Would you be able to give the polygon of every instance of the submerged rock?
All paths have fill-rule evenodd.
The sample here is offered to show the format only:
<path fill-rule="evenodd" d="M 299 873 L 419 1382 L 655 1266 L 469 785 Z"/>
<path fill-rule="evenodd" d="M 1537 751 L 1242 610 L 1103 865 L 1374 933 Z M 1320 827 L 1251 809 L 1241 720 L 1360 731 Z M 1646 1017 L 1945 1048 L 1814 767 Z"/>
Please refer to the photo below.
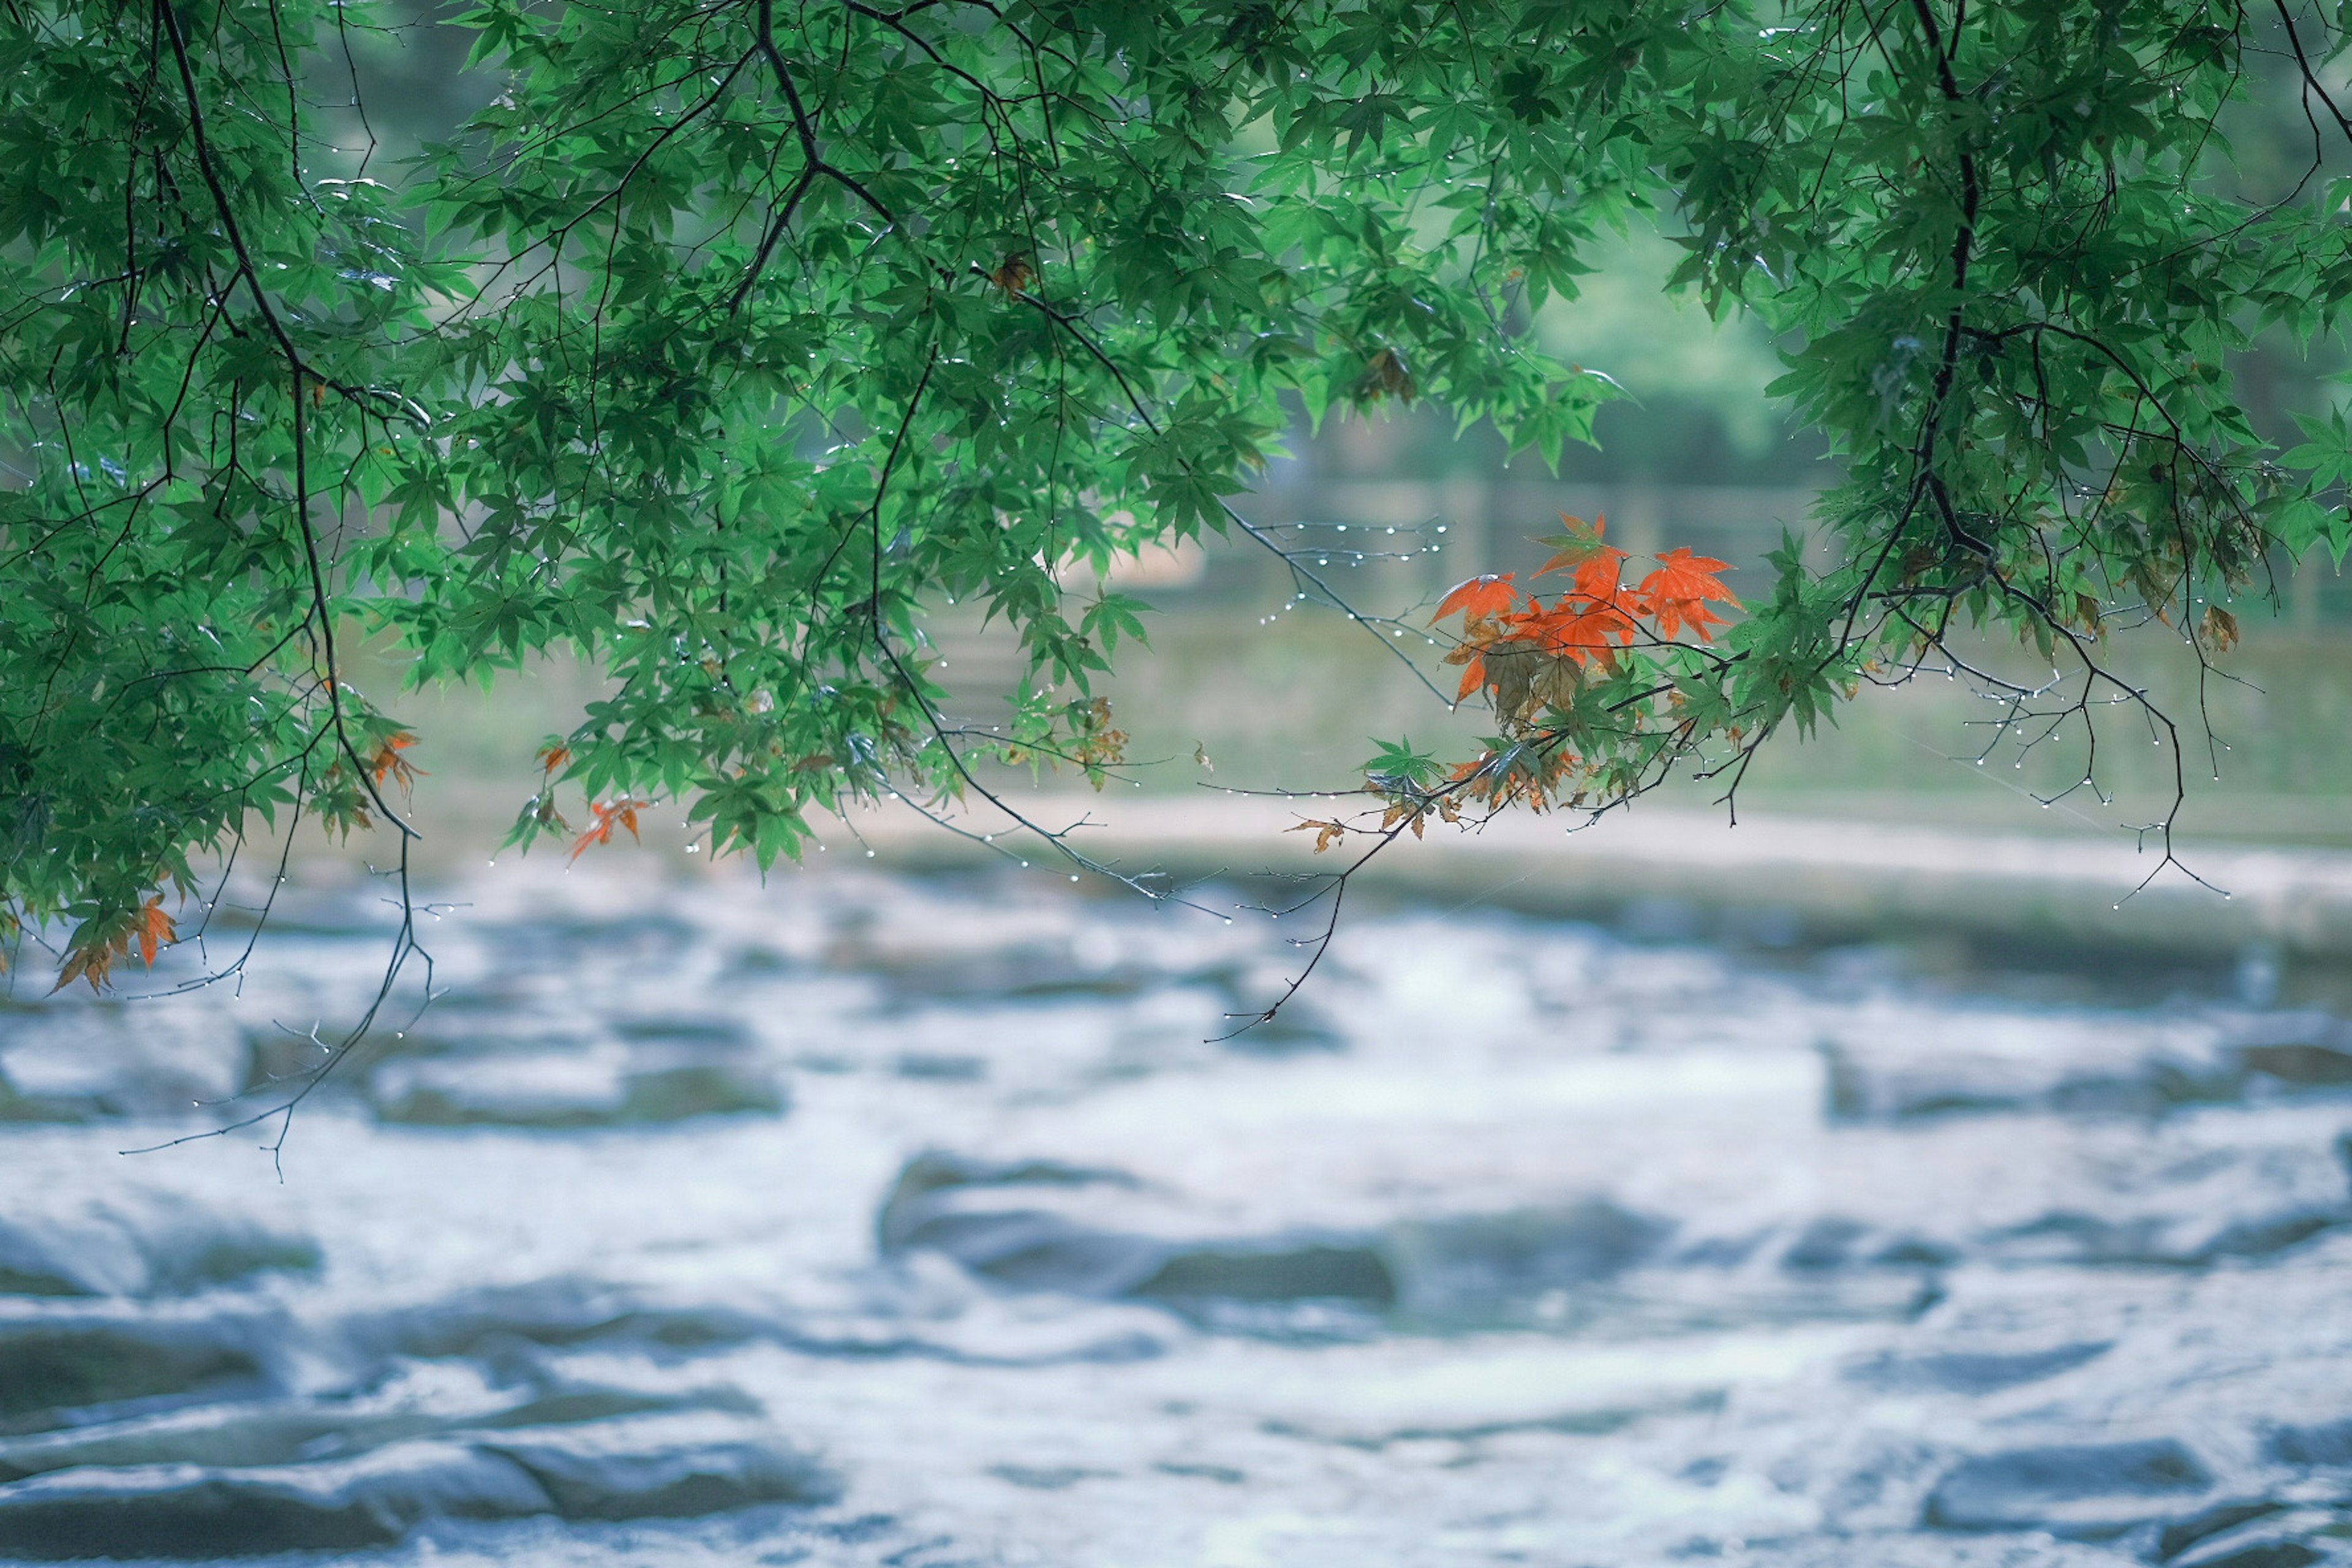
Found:
<path fill-rule="evenodd" d="M 63 1429 L 0 1444 L 0 1482 L 86 1468 L 122 1468 L 180 1466 L 248 1468 L 291 1464 L 305 1459 L 335 1458 L 440 1432 L 448 1423 L 421 1412 L 361 1412 L 293 1402 L 235 1404 L 173 1413 L 170 1416 Z"/>
<path fill-rule="evenodd" d="M 1518 1209 L 1500 1214 L 1402 1223 L 1389 1229 L 1382 1249 L 1396 1274 L 1405 1304 L 1420 1312 L 1449 1316 L 1490 1315 L 1548 1292 L 1608 1279 L 1643 1261 L 1672 1234 L 1672 1225 L 1596 1197 L 1556 1207 Z"/>
<path fill-rule="evenodd" d="M 625 1346 L 658 1352 L 695 1351 L 783 1335 L 783 1326 L 769 1316 L 721 1301 L 678 1303 L 652 1300 L 576 1277 L 555 1277 L 529 1284 L 463 1292 L 434 1302 L 355 1317 L 341 1324 L 341 1336 L 358 1352 L 371 1355 L 398 1355 L 435 1360 L 469 1358 L 497 1363 L 529 1347 Z"/>
<path fill-rule="evenodd" d="M 2332 1046 L 2304 1043 L 2249 1047 L 2239 1051 L 2240 1058 L 2249 1070 L 2263 1073 L 2284 1084 L 2306 1088 L 2337 1088 L 2352 1084 L 2352 1052 Z"/>
<path fill-rule="evenodd" d="M 1136 1178 L 1118 1171 L 1075 1166 L 1049 1160 L 991 1161 L 940 1151 L 929 1151 L 916 1156 L 902 1168 L 877 1215 L 877 1238 L 886 1251 L 915 1245 L 909 1238 L 944 1206 L 939 1195 L 967 1187 L 1069 1188 L 1100 1184 L 1133 1188 Z"/>
<path fill-rule="evenodd" d="M 394 1545 L 431 1520 L 512 1520 L 551 1514 L 573 1521 L 691 1517 L 763 1503 L 816 1503 L 835 1499 L 840 1488 L 820 1465 L 771 1434 L 745 1423 L 673 1418 L 600 1422 L 494 1436 L 464 1435 L 395 1443 L 354 1458 L 244 1468 L 173 1464 L 71 1468 L 0 1486 L 0 1555 L 43 1560 L 94 1556 L 191 1558 L 261 1555 L 289 1551 L 344 1551 Z"/>
<path fill-rule="evenodd" d="M 192 996 L 129 1001 L 89 998 L 69 994 L 30 1007 L 14 1007 L 0 1036 L 0 1121 L 79 1121 L 99 1117 L 185 1113 L 192 1101 L 217 1102 L 240 1091 L 247 1073 L 245 1035 L 225 1006 L 213 998 Z"/>
<path fill-rule="evenodd" d="M 2198 1546 L 2251 1522 L 2277 1514 L 2284 1505 L 2264 1499 L 2249 1500 L 2237 1500 L 2216 1504 L 2166 1526 L 2158 1535 L 2154 1554 L 2159 1562 L 2168 1563 Z"/>
<path fill-rule="evenodd" d="M 2232 1216 L 2175 1213 L 2109 1217 L 2074 1212 L 2055 1213 L 1984 1238 L 1988 1250 L 1997 1256 L 2036 1260 L 2057 1258 L 2082 1263 L 2205 1267 L 2225 1258 L 2264 1258 L 2301 1244 L 2352 1218 L 2344 1205 L 2296 1205 L 2290 1200 L 2271 1212 Z"/>
<path fill-rule="evenodd" d="M 390 1398 L 245 1402 L 176 1411 L 166 1415 L 68 1428 L 0 1442 L 0 1483 L 73 1468 L 194 1466 L 243 1469 L 348 1458 L 404 1442 L 467 1433 L 510 1431 L 632 1416 L 715 1411 L 739 1415 L 758 1414 L 757 1403 L 732 1387 L 699 1387 L 673 1394 L 543 1379 L 536 1388 L 487 1389 L 488 1405 L 460 1396 L 453 1410 L 446 1389 L 438 1401 L 395 1390 Z"/>
<path fill-rule="evenodd" d="M 976 1271 L 1023 1288 L 1067 1289 L 1075 1293 L 1099 1294 L 1116 1290 L 1149 1274 L 1156 1255 L 1141 1238 L 1114 1237 L 1039 1206 L 1054 1194 L 1106 1187 L 1134 1189 L 1135 1179 L 1120 1172 L 1072 1166 L 1051 1161 L 990 1162 L 934 1151 L 919 1155 L 903 1167 L 877 1215 L 877 1240 L 885 1254 L 918 1249 L 939 1251 Z"/>
<path fill-rule="evenodd" d="M 786 1097 L 773 1074 L 749 1064 L 731 1061 L 643 1061 L 626 1053 L 585 1051 L 393 1062 L 379 1069 L 370 1082 L 370 1095 L 381 1121 L 435 1126 L 486 1125 L 569 1130 L 616 1125 L 668 1123 L 708 1115 L 741 1113 L 779 1114 L 786 1108 Z"/>
<path fill-rule="evenodd" d="M 1968 1459 L 1943 1477 L 1928 1499 L 1922 1522 L 1928 1528 L 1960 1531 L 2042 1530 L 2062 1537 L 2082 1540 L 2109 1539 L 2146 1521 L 2179 1515 L 2213 1486 L 2213 1477 L 2184 1446 L 2170 1438 L 2112 1444 L 2026 1448 Z"/>
<path fill-rule="evenodd" d="M 904 1167 L 877 1218 L 877 1237 L 885 1253 L 923 1250 L 942 1254 L 983 1279 L 1013 1289 L 1151 1302 L 1228 1326 L 1290 1331 L 1288 1319 L 1223 1310 L 1225 1305 L 1329 1304 L 1357 1313 L 1401 1308 L 1423 1319 L 1475 1321 L 1523 1318 L 1539 1297 L 1613 1278 L 1652 1258 L 1675 1226 L 1595 1196 L 1555 1206 L 1411 1221 L 1354 1233 L 1307 1229 L 1239 1236 L 1198 1223 L 1180 1201 L 1122 1173 L 1047 1161 L 991 1162 L 932 1152 Z"/>
<path fill-rule="evenodd" d="M 0 1487 L 0 1555 L 38 1559 L 107 1557 L 215 1558 L 302 1551 L 346 1551 L 393 1545 L 427 1519 L 510 1520 L 552 1511 L 554 1505 L 527 1470 L 499 1455 L 452 1442 L 400 1444 L 352 1461 L 231 1470 L 184 1465 L 68 1470 Z"/>
<path fill-rule="evenodd" d="M 2263 1013 L 2239 1022 L 2231 1033 L 2231 1048 L 2239 1064 L 2249 1073 L 2263 1075 L 2277 1089 L 2329 1090 L 2352 1086 L 2352 1030 L 2343 1021 L 2317 1009 Z"/>
<path fill-rule="evenodd" d="M 840 1483 L 816 1459 L 746 1422 L 677 1415 L 549 1428 L 478 1442 L 480 1450 L 509 1460 L 531 1477 L 550 1498 L 552 1511 L 573 1521 L 698 1516 L 761 1504 L 831 1502 L 840 1495 Z"/>
<path fill-rule="evenodd" d="M 2267 1456 L 2280 1462 L 2298 1466 L 2339 1468 L 2352 1466 L 2352 1417 L 2315 1425 L 2280 1426 L 2272 1432 L 2264 1446 Z"/>
<path fill-rule="evenodd" d="M 2330 1560 L 2306 1542 L 2293 1539 L 2274 1540 L 2231 1540 L 2216 1543 L 2210 1551 L 2200 1552 L 2176 1560 L 2167 1568 L 2307 1568 Z M 2341 1563 L 2341 1556 L 2331 1560 Z"/>
<path fill-rule="evenodd" d="M 1013 1289 L 1100 1297 L 1125 1294 L 1153 1276 L 1167 1258 L 1168 1247 L 1150 1238 L 1088 1228 L 1053 1213 L 1011 1209 L 993 1213 L 942 1213 L 909 1228 L 902 1246 L 941 1252 L 973 1272 Z"/>
<path fill-rule="evenodd" d="M 1864 1020 L 1842 1027 L 1821 1043 L 1827 1071 L 1828 1110 L 1841 1120 L 1895 1119 L 1954 1112 L 2042 1109 L 2074 1112 L 2159 1112 L 2179 1105 L 2234 1099 L 2240 1090 L 2242 1068 L 2217 1026 L 2192 1021 L 2153 1026 L 2146 1017 L 1983 1011 L 1929 1015 L 1907 1008 L 1897 1017 Z"/>
<path fill-rule="evenodd" d="M 1928 1352 L 1906 1357 L 1884 1356 L 1847 1370 L 1849 1381 L 1891 1391 L 1946 1391 L 1974 1394 L 2015 1387 L 2052 1378 L 2095 1360 L 2112 1348 L 2112 1342 L 2095 1342 L 2028 1351 Z"/>
<path fill-rule="evenodd" d="M 2153 1555 L 2166 1568 L 2310 1568 L 2314 1563 L 2347 1562 L 2342 1544 L 2347 1524 L 2343 1506 L 2300 1506 L 2274 1499 L 2262 1498 L 2220 1503 L 2159 1531 Z"/>
<path fill-rule="evenodd" d="M 0 1295 L 151 1297 L 181 1294 L 244 1280 L 267 1270 L 308 1271 L 318 1268 L 320 1254 L 313 1239 L 248 1215 L 222 1211 L 177 1195 L 133 1192 L 96 1198 L 50 1189 L 11 1194 L 9 1213 L 0 1215 Z"/>
<path fill-rule="evenodd" d="M 20 1092 L 5 1075 L 5 1059 L 0 1059 L 0 1123 L 78 1123 L 89 1120 L 95 1109 L 83 1100 Z"/>
<path fill-rule="evenodd" d="M 1376 1247 L 1307 1240 L 1286 1243 L 1271 1240 L 1253 1245 L 1172 1249 L 1149 1277 L 1129 1288 L 1127 1295 L 1176 1302 L 1201 1298 L 1248 1301 L 1344 1300 L 1385 1308 L 1394 1303 L 1398 1287 L 1386 1260 Z"/>
<path fill-rule="evenodd" d="M 255 1345 L 256 1325 L 226 1321 L 35 1321 L 0 1326 L 0 1433 L 35 1431 L 59 1425 L 65 1413 L 104 1407 L 153 1407 L 263 1386 L 264 1363 Z"/>
<path fill-rule="evenodd" d="M 1396 1282 L 1386 1260 L 1369 1238 L 1312 1235 L 1262 1237 L 1187 1237 L 1112 1228 L 1094 1217 L 1117 1218 L 1112 1197 L 1136 1194 L 1139 1184 L 1124 1173 L 1076 1167 L 1048 1161 L 989 1163 L 931 1152 L 904 1168 L 877 1219 L 877 1236 L 886 1253 L 919 1249 L 940 1252 L 983 1278 L 1014 1289 L 1102 1298 L 1133 1298 L 1179 1306 L 1213 1300 L 1256 1302 L 1338 1300 L 1387 1306 L 1396 1299 Z"/>

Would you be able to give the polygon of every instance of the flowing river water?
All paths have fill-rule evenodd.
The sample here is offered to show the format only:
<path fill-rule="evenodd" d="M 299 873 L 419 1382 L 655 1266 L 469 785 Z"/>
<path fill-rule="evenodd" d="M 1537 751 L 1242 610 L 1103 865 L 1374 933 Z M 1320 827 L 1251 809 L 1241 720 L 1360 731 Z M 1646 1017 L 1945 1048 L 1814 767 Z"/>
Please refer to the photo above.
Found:
<path fill-rule="evenodd" d="M 1402 907 L 1358 914 L 1304 999 L 1266 1029 L 1214 1041 L 1297 963 L 1280 926 L 1088 898 L 1065 885 L 838 874 L 665 882 L 532 867 L 487 877 L 428 922 L 440 1000 L 387 1023 L 294 1118 L 278 1179 L 261 1130 L 126 1157 L 220 1115 L 201 1106 L 316 1060 L 309 1028 L 354 1015 L 385 956 L 377 890 L 289 894 L 246 984 L 165 1002 L 40 1001 L 26 979 L 0 1018 L 0 1560 L 260 1558 L 308 1552 L 358 1564 L 1256 1565 L 2023 1564 L 2273 1568 L 2352 1561 L 2352 1037 L 2335 1017 L 2112 975 L 2043 994 L 1929 980 L 1890 951 L 1641 942 L 1591 926 Z"/>

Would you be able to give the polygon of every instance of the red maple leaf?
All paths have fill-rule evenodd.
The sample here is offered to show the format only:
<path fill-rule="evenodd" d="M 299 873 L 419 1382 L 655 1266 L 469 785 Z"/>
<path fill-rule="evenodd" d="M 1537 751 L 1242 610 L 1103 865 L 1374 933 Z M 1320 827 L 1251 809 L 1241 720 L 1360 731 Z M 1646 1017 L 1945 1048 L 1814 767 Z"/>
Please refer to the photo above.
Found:
<path fill-rule="evenodd" d="M 152 969 L 160 947 L 177 942 L 176 931 L 173 919 L 162 910 L 160 895 L 149 900 L 140 911 L 137 927 L 137 939 L 143 963 Z"/>
<path fill-rule="evenodd" d="M 1456 585 L 1444 597 L 1431 618 L 1432 624 L 1459 610 L 1468 621 L 1501 615 L 1509 611 L 1517 604 L 1517 591 L 1513 585 L 1514 574 L 1475 577 Z"/>
<path fill-rule="evenodd" d="M 1657 556 L 1658 568 L 1644 578 L 1634 594 L 1641 613 L 1654 618 L 1662 635 L 1671 639 L 1685 627 L 1697 633 L 1703 640 L 1711 640 L 1710 627 L 1727 624 L 1706 607 L 1709 601 L 1725 603 L 1737 609 L 1739 601 L 1717 580 L 1717 574 L 1730 568 L 1723 561 L 1696 555 L 1688 547 L 1677 547 Z"/>

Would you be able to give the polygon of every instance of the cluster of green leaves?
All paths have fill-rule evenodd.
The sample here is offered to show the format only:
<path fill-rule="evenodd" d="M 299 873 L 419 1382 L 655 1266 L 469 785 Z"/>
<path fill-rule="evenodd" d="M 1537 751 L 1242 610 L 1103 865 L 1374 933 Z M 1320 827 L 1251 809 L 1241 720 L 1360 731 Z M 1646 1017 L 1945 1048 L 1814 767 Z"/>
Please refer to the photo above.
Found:
<path fill-rule="evenodd" d="M 369 9 L 341 0 L 25 0 L 0 12 L 0 442 L 21 479 L 0 499 L 0 912 L 73 922 L 72 952 L 114 942 L 257 811 L 313 811 L 347 828 L 383 812 L 408 737 L 338 667 L 336 635 L 365 625 L 407 653 L 415 679 L 487 675 L 551 649 L 596 660 L 617 686 L 541 755 L 547 775 L 516 837 L 563 826 L 558 788 L 585 792 L 601 837 L 654 797 L 686 802 L 715 847 L 793 855 L 817 812 L 872 792 L 960 792 L 976 755 L 1115 762 L 1118 733 L 1088 687 L 1138 626 L 1131 605 L 1068 590 L 1120 552 L 1222 530 L 1288 416 L 1423 398 L 1548 458 L 1583 437 L 1612 384 L 1538 351 L 1530 311 L 1573 286 L 1595 228 L 1653 212 L 1688 248 L 1679 280 L 1800 342 L 1781 391 L 1842 447 L 1851 478 L 1829 505 L 1845 563 L 1816 579 L 1790 553 L 1781 590 L 1715 647 L 1623 649 L 1511 739 L 1532 755 L 1573 745 L 1620 798 L 1725 737 L 1741 749 L 1970 620 L 2005 621 L 2084 650 L 2117 595 L 2168 613 L 2344 529 L 2231 405 L 2226 355 L 2267 320 L 2327 331 L 2352 278 L 2334 190 L 2250 210 L 2200 183 L 2257 23 L 2220 0 L 1164 0 L 486 1 L 462 19 L 506 89 L 456 136 L 377 184 L 322 138 Z M 974 733 L 942 718 L 925 618 L 951 603 L 983 606 L 1028 656 L 1010 729 Z M 1401 761 L 1382 775 L 1409 800 L 1428 771 Z"/>
<path fill-rule="evenodd" d="M 1698 50 L 1687 90 L 1652 107 L 1649 151 L 1682 226 L 1674 284 L 1699 289 L 1712 309 L 1750 310 L 1789 346 L 1775 393 L 1834 443 L 1844 474 L 1819 511 L 1838 549 L 1820 572 L 1793 542 L 1774 557 L 1775 588 L 1718 646 L 1636 646 L 1593 670 L 1564 668 L 1566 696 L 1538 712 L 1507 710 L 1505 732 L 1440 791 L 1450 800 L 1619 803 L 1681 767 L 1738 776 L 1759 745 L 1785 726 L 1809 729 L 1866 681 L 1901 681 L 1926 667 L 1968 674 L 1999 699 L 2021 740 L 2071 738 L 2096 790 L 2097 713 L 2120 703 L 2171 742 L 2179 793 L 2182 736 L 2129 674 L 2110 669 L 2109 625 L 2160 619 L 2207 656 L 2239 638 L 2228 598 L 2269 592 L 2271 573 L 2322 547 L 2340 563 L 2348 541 L 2342 416 L 2299 415 L 2309 441 L 2283 454 L 2254 430 L 2233 389 L 2231 361 L 2273 328 L 2304 342 L 2338 331 L 2352 288 L 2352 182 L 2326 176 L 2351 130 L 2319 69 L 2344 51 L 2341 27 L 2307 11 L 2179 0 L 1907 1 L 1885 6 L 1834 1 L 1785 6 L 1755 47 Z M 2221 121 L 2271 62 L 2302 97 L 2313 140 L 2304 177 L 2256 205 L 2229 193 Z M 2011 628 L 2060 670 L 2051 686 L 2008 684 L 1964 651 L 1986 626 Z M 1433 798 L 1424 786 L 1380 794 L 1409 805 Z"/>
<path fill-rule="evenodd" d="M 353 602 L 343 547 L 362 455 L 426 421 L 389 383 L 387 345 L 428 329 L 427 296 L 463 287 L 462 268 L 426 261 L 393 192 L 380 184 L 301 169 L 287 130 L 287 61 L 332 44 L 333 9 L 197 13 L 160 6 L 19 8 L 0 21 L 0 142 L 7 163 L 1 205 L 0 458 L 9 477 L 0 499 L 0 936 L 29 919 L 73 922 L 71 972 L 102 982 L 106 955 L 146 926 L 153 890 L 194 889 L 200 854 L 236 840 L 249 815 L 307 809 L 348 832 L 383 811 L 377 787 L 407 773 L 400 731 L 337 677 L 326 630 Z"/>
<path fill-rule="evenodd" d="M 468 18 L 513 87 L 436 160 L 420 198 L 435 229 L 496 258 L 432 342 L 432 376 L 480 389 L 402 452 L 384 534 L 354 554 L 371 578 L 416 585 L 385 612 L 428 676 L 465 672 L 562 644 L 604 662 L 624 683 L 568 741 L 570 779 L 588 791 L 695 795 L 719 847 L 793 853 L 816 808 L 890 780 L 955 789 L 976 750 L 1107 762 L 1087 694 L 1122 634 L 1140 637 L 1131 604 L 1066 595 L 1070 566 L 1229 526 L 1225 500 L 1248 485 L 1295 393 L 1311 407 L 1430 395 L 1549 452 L 1584 434 L 1608 386 L 1499 331 L 1521 279 L 1569 266 L 1577 238 L 1619 203 L 1584 189 L 1572 149 L 1501 106 L 1462 109 L 1448 68 L 1465 48 L 1507 47 L 1516 24 L 1499 13 L 1434 54 L 1397 33 L 1385 8 L 1352 8 L 1305 27 L 1263 6 L 807 6 L 783 18 L 761 5 L 561 8 L 496 0 Z M 1022 640 L 1032 671 L 1002 747 L 942 724 L 925 657 L 926 610 L 976 603 Z M 1405 132 L 1412 114 L 1450 116 L 1444 146 Z M 1498 210 L 1449 187 L 1483 170 Z"/>

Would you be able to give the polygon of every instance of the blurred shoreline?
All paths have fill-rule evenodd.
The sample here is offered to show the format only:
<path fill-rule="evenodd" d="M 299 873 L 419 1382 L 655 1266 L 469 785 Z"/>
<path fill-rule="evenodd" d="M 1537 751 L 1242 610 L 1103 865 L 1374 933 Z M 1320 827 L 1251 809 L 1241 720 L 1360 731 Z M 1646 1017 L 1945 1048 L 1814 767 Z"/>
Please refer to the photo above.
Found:
<path fill-rule="evenodd" d="M 1360 877 L 1369 888 L 1441 904 L 1464 901 L 1550 916 L 1612 918 L 1676 935 L 1677 906 L 1748 910 L 1768 937 L 1773 922 L 1846 935 L 1934 926 L 1965 932 L 2045 938 L 2075 945 L 2237 952 L 2259 945 L 2290 957 L 2339 959 L 2352 954 L 2352 852 L 2197 845 L 2168 866 L 2155 834 L 2142 849 L 2107 836 L 2035 837 L 1790 815 L 1727 815 L 1641 804 L 1587 826 L 1516 810 L 1470 831 L 1433 824 L 1423 840 L 1401 839 L 1367 864 Z M 1295 825 L 1309 817 L 1360 820 L 1349 797 L 1294 800 L 1205 792 L 1195 797 L 1039 795 L 1020 802 L 1028 821 L 1055 831 L 1083 823 L 1070 840 L 1087 858 L 1127 873 L 1163 870 L 1179 881 L 1265 875 L 1292 878 L 1341 871 L 1375 841 L 1355 831 L 1318 857 Z M 1003 857 L 901 806 L 866 814 L 825 840 L 839 847 L 862 839 L 898 869 L 981 867 Z M 984 805 L 959 826 L 1001 836 L 1014 825 Z M 1044 868 L 1058 858 L 1033 840 L 1013 857 Z"/>

